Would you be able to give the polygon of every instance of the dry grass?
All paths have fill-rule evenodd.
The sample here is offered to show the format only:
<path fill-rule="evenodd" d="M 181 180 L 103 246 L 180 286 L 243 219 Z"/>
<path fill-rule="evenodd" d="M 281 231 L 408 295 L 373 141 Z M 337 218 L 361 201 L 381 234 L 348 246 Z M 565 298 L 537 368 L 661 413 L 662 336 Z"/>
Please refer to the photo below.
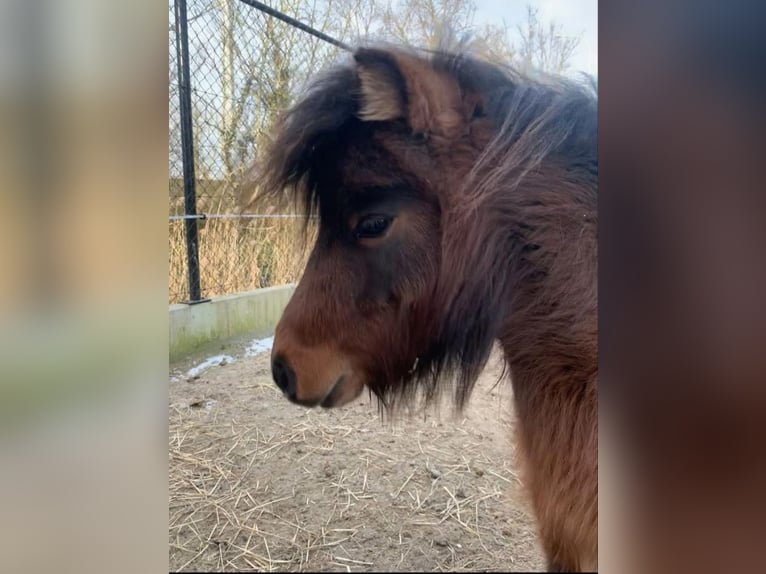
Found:
<path fill-rule="evenodd" d="M 337 411 L 310 411 L 287 404 L 264 375 L 245 385 L 244 361 L 221 368 L 225 378 L 202 382 L 176 382 L 181 392 L 193 390 L 189 400 L 175 402 L 170 408 L 170 544 L 171 570 L 348 571 L 433 570 L 448 571 L 524 569 L 537 566 L 533 527 L 523 508 L 509 504 L 509 497 L 520 485 L 507 448 L 488 448 L 488 435 L 476 431 L 471 422 L 443 425 L 431 417 L 403 422 L 399 429 L 381 423 L 375 410 L 363 402 Z"/>
<path fill-rule="evenodd" d="M 305 241 L 301 234 L 304 224 L 301 218 L 287 219 L 207 219 L 199 222 L 199 249 L 201 284 L 204 297 L 212 297 L 270 286 L 296 282 L 303 271 L 315 233 L 315 227 L 311 223 Z M 185 229 L 184 220 L 174 220 L 169 223 L 169 303 L 176 303 L 188 298 Z"/>

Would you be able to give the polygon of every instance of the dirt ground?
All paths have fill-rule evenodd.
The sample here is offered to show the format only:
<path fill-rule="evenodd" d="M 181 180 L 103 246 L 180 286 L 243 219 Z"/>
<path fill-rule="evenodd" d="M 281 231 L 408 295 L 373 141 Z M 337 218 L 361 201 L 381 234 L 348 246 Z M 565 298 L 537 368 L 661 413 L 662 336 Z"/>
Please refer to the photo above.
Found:
<path fill-rule="evenodd" d="M 448 407 L 391 422 L 381 420 L 376 403 L 365 394 L 351 405 L 335 410 L 308 409 L 291 404 L 283 398 L 270 378 L 269 351 L 246 357 L 245 342 L 231 343 L 220 351 L 232 358 L 191 377 L 187 371 L 214 353 L 197 356 L 171 366 L 169 390 L 169 534 L 170 570 L 338 571 L 539 571 L 545 569 L 533 522 L 524 501 L 520 479 L 513 460 L 511 391 L 507 382 L 495 386 L 501 367 L 494 359 L 483 374 L 464 414 L 455 418 Z"/>

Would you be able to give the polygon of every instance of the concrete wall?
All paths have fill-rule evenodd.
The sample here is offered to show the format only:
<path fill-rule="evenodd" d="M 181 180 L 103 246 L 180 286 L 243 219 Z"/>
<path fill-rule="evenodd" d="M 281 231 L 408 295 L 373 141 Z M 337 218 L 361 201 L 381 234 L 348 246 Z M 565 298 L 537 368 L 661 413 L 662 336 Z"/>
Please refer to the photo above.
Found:
<path fill-rule="evenodd" d="M 213 342 L 222 341 L 235 336 L 250 334 L 255 338 L 268 336 L 272 334 L 295 288 L 295 283 L 290 285 L 267 288 L 212 299 L 210 302 L 193 305 L 175 304 L 170 306 L 169 315 L 169 354 L 172 361 L 203 348 Z"/>

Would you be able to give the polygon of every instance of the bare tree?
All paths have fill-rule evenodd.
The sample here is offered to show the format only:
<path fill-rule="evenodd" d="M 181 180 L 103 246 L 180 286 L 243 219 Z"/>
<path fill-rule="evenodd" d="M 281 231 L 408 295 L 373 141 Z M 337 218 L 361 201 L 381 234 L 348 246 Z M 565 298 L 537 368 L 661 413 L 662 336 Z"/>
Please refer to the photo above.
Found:
<path fill-rule="evenodd" d="M 579 36 L 564 36 L 560 25 L 554 22 L 540 22 L 538 9 L 528 3 L 526 21 L 512 30 L 505 22 L 476 25 L 476 5 L 474 0 L 384 0 L 374 8 L 378 15 L 376 21 L 378 35 L 382 38 L 429 49 L 439 48 L 446 37 L 452 45 L 456 43 L 467 45 L 473 52 L 501 61 L 512 63 L 528 71 L 537 70 L 550 73 L 560 73 L 566 71 L 570 60 L 580 41 Z"/>
<path fill-rule="evenodd" d="M 199 142 L 198 170 L 201 176 L 233 183 L 244 165 L 252 159 L 260 142 L 280 111 L 287 107 L 305 79 L 337 54 L 338 49 L 235 0 L 214 0 L 196 15 L 202 33 L 192 37 L 191 53 L 194 76 L 195 136 Z M 272 3 L 274 8 L 319 29 L 345 31 L 351 24 L 337 17 L 336 0 L 306 2 L 301 0 L 278 0 Z"/>
<path fill-rule="evenodd" d="M 221 122 L 221 136 L 223 151 L 223 159 L 227 173 L 232 169 L 231 146 L 236 127 L 236 122 L 234 106 L 235 102 L 234 87 L 234 44 L 233 21 L 233 0 L 220 0 L 221 22 L 221 35 L 223 55 L 223 68 L 221 74 L 221 80 L 223 103 Z"/>
<path fill-rule="evenodd" d="M 563 34 L 561 25 L 551 21 L 546 24 L 541 23 L 538 16 L 539 10 L 527 4 L 527 18 L 524 24 L 518 26 L 517 63 L 524 69 L 528 71 L 533 70 L 559 74 L 565 72 L 569 66 L 570 59 L 580 42 L 580 36 L 568 36 Z"/>
<path fill-rule="evenodd" d="M 473 28 L 476 7 L 472 0 L 389 0 L 380 7 L 382 23 L 388 36 L 392 39 L 403 43 L 429 49 L 437 49 L 442 36 L 448 34 L 458 37 L 464 35 Z"/>

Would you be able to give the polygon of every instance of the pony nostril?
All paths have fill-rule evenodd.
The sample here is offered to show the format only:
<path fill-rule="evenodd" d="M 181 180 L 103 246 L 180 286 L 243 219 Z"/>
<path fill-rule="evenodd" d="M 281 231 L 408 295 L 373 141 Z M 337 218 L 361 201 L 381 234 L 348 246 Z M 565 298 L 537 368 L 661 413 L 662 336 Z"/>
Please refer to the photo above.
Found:
<path fill-rule="evenodd" d="M 282 357 L 278 356 L 273 359 L 272 364 L 272 375 L 276 384 L 280 389 L 289 399 L 294 400 L 296 397 L 296 379 L 294 371 L 293 371 Z"/>

